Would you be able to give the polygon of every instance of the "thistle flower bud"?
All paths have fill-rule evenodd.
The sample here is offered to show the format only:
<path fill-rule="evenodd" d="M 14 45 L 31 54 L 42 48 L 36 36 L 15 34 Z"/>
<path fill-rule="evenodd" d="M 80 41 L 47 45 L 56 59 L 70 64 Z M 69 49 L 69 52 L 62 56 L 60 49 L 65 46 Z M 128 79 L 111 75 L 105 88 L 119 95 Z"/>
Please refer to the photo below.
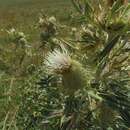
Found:
<path fill-rule="evenodd" d="M 9 34 L 12 35 L 14 34 L 16 30 L 13 28 L 12 28 L 6 32 Z"/>
<path fill-rule="evenodd" d="M 44 19 L 40 17 L 39 20 L 39 24 L 41 25 L 46 21 Z"/>
<path fill-rule="evenodd" d="M 20 38 L 19 43 L 23 44 L 27 44 L 29 42 L 25 39 L 27 38 Z"/>
<path fill-rule="evenodd" d="M 18 36 L 21 38 L 25 38 L 26 37 L 24 33 L 22 32 L 18 32 Z"/>
<path fill-rule="evenodd" d="M 9 30 L 6 32 L 10 35 L 9 36 L 10 41 L 16 44 L 20 44 L 25 45 L 27 42 L 26 35 L 22 32 L 20 32 L 16 30 L 13 28 Z"/>
<path fill-rule="evenodd" d="M 77 30 L 74 26 L 71 30 L 73 30 L 71 31 L 75 33 Z"/>
<path fill-rule="evenodd" d="M 48 18 L 48 21 L 52 23 L 56 23 L 56 18 L 53 16 L 52 16 Z"/>
<path fill-rule="evenodd" d="M 84 69 L 80 63 L 75 60 L 71 59 L 71 58 L 65 49 L 63 52 L 57 51 L 59 50 L 54 50 L 51 54 L 50 52 L 47 58 L 45 63 L 47 67 L 48 67 L 50 71 L 57 74 L 61 74 L 62 76 L 62 82 L 65 89 L 68 95 L 69 94 L 74 94 L 75 91 L 79 89 L 81 89 L 87 85 L 87 77 L 85 69 Z"/>
<path fill-rule="evenodd" d="M 77 28 L 73 27 L 72 29 L 71 27 L 71 34 L 72 36 L 76 36 Z"/>

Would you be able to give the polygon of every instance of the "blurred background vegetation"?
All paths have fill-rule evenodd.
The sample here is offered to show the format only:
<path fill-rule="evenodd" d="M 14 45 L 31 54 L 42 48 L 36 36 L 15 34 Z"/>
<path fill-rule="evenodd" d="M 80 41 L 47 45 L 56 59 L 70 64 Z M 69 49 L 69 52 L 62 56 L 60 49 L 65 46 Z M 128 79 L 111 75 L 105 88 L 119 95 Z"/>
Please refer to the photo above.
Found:
<path fill-rule="evenodd" d="M 21 48 L 16 51 L 15 49 L 15 45 L 12 44 L 8 38 L 8 35 L 7 30 L 14 28 L 23 32 L 26 34 L 30 45 L 38 48 L 40 39 L 40 32 L 36 27 L 41 13 L 57 17 L 60 21 L 64 22 L 69 19 L 69 18 L 71 11 L 71 4 L 69 0 L 0 0 L 0 129 L 3 130 L 10 130 L 19 129 L 14 125 L 16 125 L 15 118 L 21 100 L 22 94 L 27 90 L 24 90 L 25 84 L 34 76 L 30 76 L 32 75 L 37 76 L 35 73 L 30 75 L 28 72 L 27 68 L 34 69 L 35 72 L 35 65 L 37 65 L 36 69 L 39 69 L 38 65 L 39 66 L 40 66 L 42 61 L 43 61 L 41 52 L 37 53 L 35 49 L 33 49 L 33 54 L 36 56 L 31 56 L 25 58 L 25 62 L 27 62 L 19 66 L 18 60 L 24 52 Z M 29 57 L 29 62 L 28 60 Z"/>
<path fill-rule="evenodd" d="M 105 0 L 97 0 L 91 3 L 90 0 L 41 0 L 0 0 L 0 130 L 87 130 L 128 130 L 130 126 L 130 91 L 129 87 L 130 81 L 129 75 L 130 54 L 129 56 L 130 45 L 130 23 L 128 15 L 130 7 L 129 3 L 127 6 L 122 2 L 126 0 L 117 0 L 112 7 L 106 6 Z M 78 75 L 75 74 L 77 79 L 84 79 L 82 81 L 89 79 L 84 89 L 76 90 L 74 94 L 70 95 L 65 93 L 64 86 L 61 80 L 63 76 L 48 73 L 44 61 L 48 53 L 56 48 L 61 49 L 65 46 L 74 60 L 77 61 L 76 64 L 80 69 L 78 71 Z M 72 83 L 72 87 L 75 82 L 72 75 Z M 84 68 L 84 69 L 80 66 L 80 62 Z M 88 89 L 90 87 L 90 92 Z"/>
<path fill-rule="evenodd" d="M 4 40 L 4 35 L 5 33 L 1 30 L 4 29 L 9 29 L 12 27 L 17 28 L 27 33 L 31 34 L 30 36 L 30 40 L 34 40 L 36 41 L 38 33 L 37 32 L 34 28 L 34 27 L 37 22 L 39 15 L 40 12 L 44 12 L 46 15 L 46 13 L 49 15 L 53 15 L 59 18 L 62 22 L 67 20 L 64 19 L 69 19 L 69 16 L 71 12 L 71 4 L 70 0 L 49 0 L 4 0 L 0 0 L 0 30 L 1 28 L 0 35 L 0 40 L 1 44 L 6 42 L 2 41 Z"/>

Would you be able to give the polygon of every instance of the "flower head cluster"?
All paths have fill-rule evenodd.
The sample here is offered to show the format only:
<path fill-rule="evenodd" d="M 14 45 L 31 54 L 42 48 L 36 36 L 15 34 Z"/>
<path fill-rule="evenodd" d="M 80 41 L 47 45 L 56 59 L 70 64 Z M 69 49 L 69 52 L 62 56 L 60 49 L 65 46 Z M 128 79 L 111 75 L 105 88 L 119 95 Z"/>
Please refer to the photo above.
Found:
<path fill-rule="evenodd" d="M 24 33 L 22 32 L 20 32 L 16 30 L 13 28 L 7 31 L 8 35 L 9 33 L 9 38 L 12 42 L 16 43 L 20 43 L 24 44 L 27 43 L 26 37 Z"/>
<path fill-rule="evenodd" d="M 55 24 L 56 22 L 56 18 L 53 16 L 49 17 L 40 17 L 38 23 L 39 27 L 44 27 L 50 24 Z"/>

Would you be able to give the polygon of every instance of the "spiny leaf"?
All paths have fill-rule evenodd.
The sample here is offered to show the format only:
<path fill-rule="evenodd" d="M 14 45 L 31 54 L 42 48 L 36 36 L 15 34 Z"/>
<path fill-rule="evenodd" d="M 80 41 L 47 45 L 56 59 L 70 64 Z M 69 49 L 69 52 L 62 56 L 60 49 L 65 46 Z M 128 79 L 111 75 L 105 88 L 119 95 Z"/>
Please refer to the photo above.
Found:
<path fill-rule="evenodd" d="M 77 4 L 75 0 L 71 0 L 72 3 L 76 10 L 81 14 L 82 14 L 82 11 L 78 4 Z"/>
<path fill-rule="evenodd" d="M 105 56 L 109 54 L 112 49 L 116 44 L 118 41 L 120 37 L 121 36 L 117 35 L 110 41 L 109 40 L 106 46 L 100 54 L 99 57 L 99 61 L 101 61 Z"/>
<path fill-rule="evenodd" d="M 122 0 L 117 0 L 113 5 L 111 9 L 112 15 L 116 13 L 116 12 L 122 5 Z"/>
<path fill-rule="evenodd" d="M 88 16 L 90 16 L 93 11 L 92 7 L 89 0 L 84 0 L 85 6 L 84 14 Z"/>

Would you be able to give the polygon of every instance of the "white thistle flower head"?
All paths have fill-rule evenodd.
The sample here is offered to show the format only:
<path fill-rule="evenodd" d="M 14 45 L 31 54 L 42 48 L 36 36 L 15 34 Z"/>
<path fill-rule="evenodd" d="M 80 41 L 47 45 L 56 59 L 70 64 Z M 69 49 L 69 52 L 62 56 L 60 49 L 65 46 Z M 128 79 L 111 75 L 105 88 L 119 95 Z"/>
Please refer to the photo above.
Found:
<path fill-rule="evenodd" d="M 58 50 L 54 50 L 54 51 L 49 53 L 46 59 L 45 64 L 50 71 L 53 72 L 57 73 L 62 74 L 69 71 L 69 70 L 71 66 L 71 59 L 69 55 L 65 49 L 62 51 L 62 52 Z"/>

